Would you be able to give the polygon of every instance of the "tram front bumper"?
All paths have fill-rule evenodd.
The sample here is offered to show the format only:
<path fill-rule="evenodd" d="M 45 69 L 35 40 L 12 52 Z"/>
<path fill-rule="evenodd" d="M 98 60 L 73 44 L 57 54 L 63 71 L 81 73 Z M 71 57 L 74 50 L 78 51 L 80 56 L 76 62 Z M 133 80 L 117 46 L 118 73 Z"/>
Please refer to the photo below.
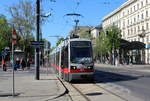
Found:
<path fill-rule="evenodd" d="M 93 71 L 92 73 L 72 73 L 68 76 L 71 76 L 69 77 L 71 80 L 75 80 L 86 79 L 93 79 L 94 75 Z"/>

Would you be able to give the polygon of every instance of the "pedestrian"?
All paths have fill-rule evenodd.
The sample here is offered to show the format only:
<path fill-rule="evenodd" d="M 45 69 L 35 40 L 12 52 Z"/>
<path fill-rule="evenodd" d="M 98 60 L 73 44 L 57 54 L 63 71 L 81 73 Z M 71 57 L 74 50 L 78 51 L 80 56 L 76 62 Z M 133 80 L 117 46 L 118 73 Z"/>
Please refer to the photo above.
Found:
<path fill-rule="evenodd" d="M 27 69 L 30 69 L 30 61 L 31 60 L 27 59 Z"/>
<path fill-rule="evenodd" d="M 24 70 L 26 66 L 26 63 L 24 59 L 23 58 L 21 62 L 22 70 Z"/>
<path fill-rule="evenodd" d="M 20 60 L 21 59 L 17 58 L 15 64 L 14 70 L 16 70 L 20 68 Z"/>
<path fill-rule="evenodd" d="M 3 71 L 7 71 L 6 63 L 4 59 L 3 58 L 2 63 Z"/>

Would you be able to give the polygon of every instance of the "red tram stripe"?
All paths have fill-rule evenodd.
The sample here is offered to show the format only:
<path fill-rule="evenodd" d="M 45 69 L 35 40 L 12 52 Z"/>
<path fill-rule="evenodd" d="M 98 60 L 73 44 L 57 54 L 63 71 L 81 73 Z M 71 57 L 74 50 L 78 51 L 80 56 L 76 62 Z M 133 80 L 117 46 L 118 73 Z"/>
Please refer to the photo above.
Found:
<path fill-rule="evenodd" d="M 78 73 L 89 72 L 93 72 L 93 70 L 89 69 L 80 70 L 82 69 L 76 69 L 74 70 L 70 70 L 70 73 Z M 55 69 L 59 70 L 57 71 L 61 70 L 60 71 L 65 73 L 69 73 L 69 69 L 67 68 L 63 68 L 62 70 L 62 67 L 58 68 L 60 67 L 54 64 L 51 64 L 51 66 L 55 67 Z"/>

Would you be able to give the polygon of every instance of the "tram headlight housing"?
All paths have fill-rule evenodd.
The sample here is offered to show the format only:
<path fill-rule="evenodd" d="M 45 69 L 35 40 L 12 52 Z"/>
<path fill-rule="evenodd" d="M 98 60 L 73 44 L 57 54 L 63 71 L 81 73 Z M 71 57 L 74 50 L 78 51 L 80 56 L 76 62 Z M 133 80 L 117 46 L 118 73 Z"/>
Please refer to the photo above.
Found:
<path fill-rule="evenodd" d="M 75 66 L 71 66 L 71 70 L 72 69 L 74 70 L 78 68 Z"/>
<path fill-rule="evenodd" d="M 86 68 L 90 69 L 93 69 L 93 66 L 89 66 Z"/>

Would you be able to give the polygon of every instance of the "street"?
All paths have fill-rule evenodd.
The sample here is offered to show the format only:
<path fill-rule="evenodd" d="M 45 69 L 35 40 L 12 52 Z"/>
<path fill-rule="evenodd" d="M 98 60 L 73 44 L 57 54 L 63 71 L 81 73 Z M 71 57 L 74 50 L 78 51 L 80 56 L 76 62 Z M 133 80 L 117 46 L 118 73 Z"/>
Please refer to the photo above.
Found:
<path fill-rule="evenodd" d="M 126 69 L 126 67 L 122 68 L 115 67 L 103 67 L 103 65 L 96 65 L 96 74 L 95 76 L 96 82 L 100 84 L 101 86 L 115 94 L 123 98 L 124 98 L 129 101 L 149 101 L 150 99 L 150 87 L 149 89 L 150 81 L 150 72 L 136 71 L 138 68 L 136 70 L 135 66 L 133 69 Z M 144 68 L 144 65 L 143 66 Z"/>

